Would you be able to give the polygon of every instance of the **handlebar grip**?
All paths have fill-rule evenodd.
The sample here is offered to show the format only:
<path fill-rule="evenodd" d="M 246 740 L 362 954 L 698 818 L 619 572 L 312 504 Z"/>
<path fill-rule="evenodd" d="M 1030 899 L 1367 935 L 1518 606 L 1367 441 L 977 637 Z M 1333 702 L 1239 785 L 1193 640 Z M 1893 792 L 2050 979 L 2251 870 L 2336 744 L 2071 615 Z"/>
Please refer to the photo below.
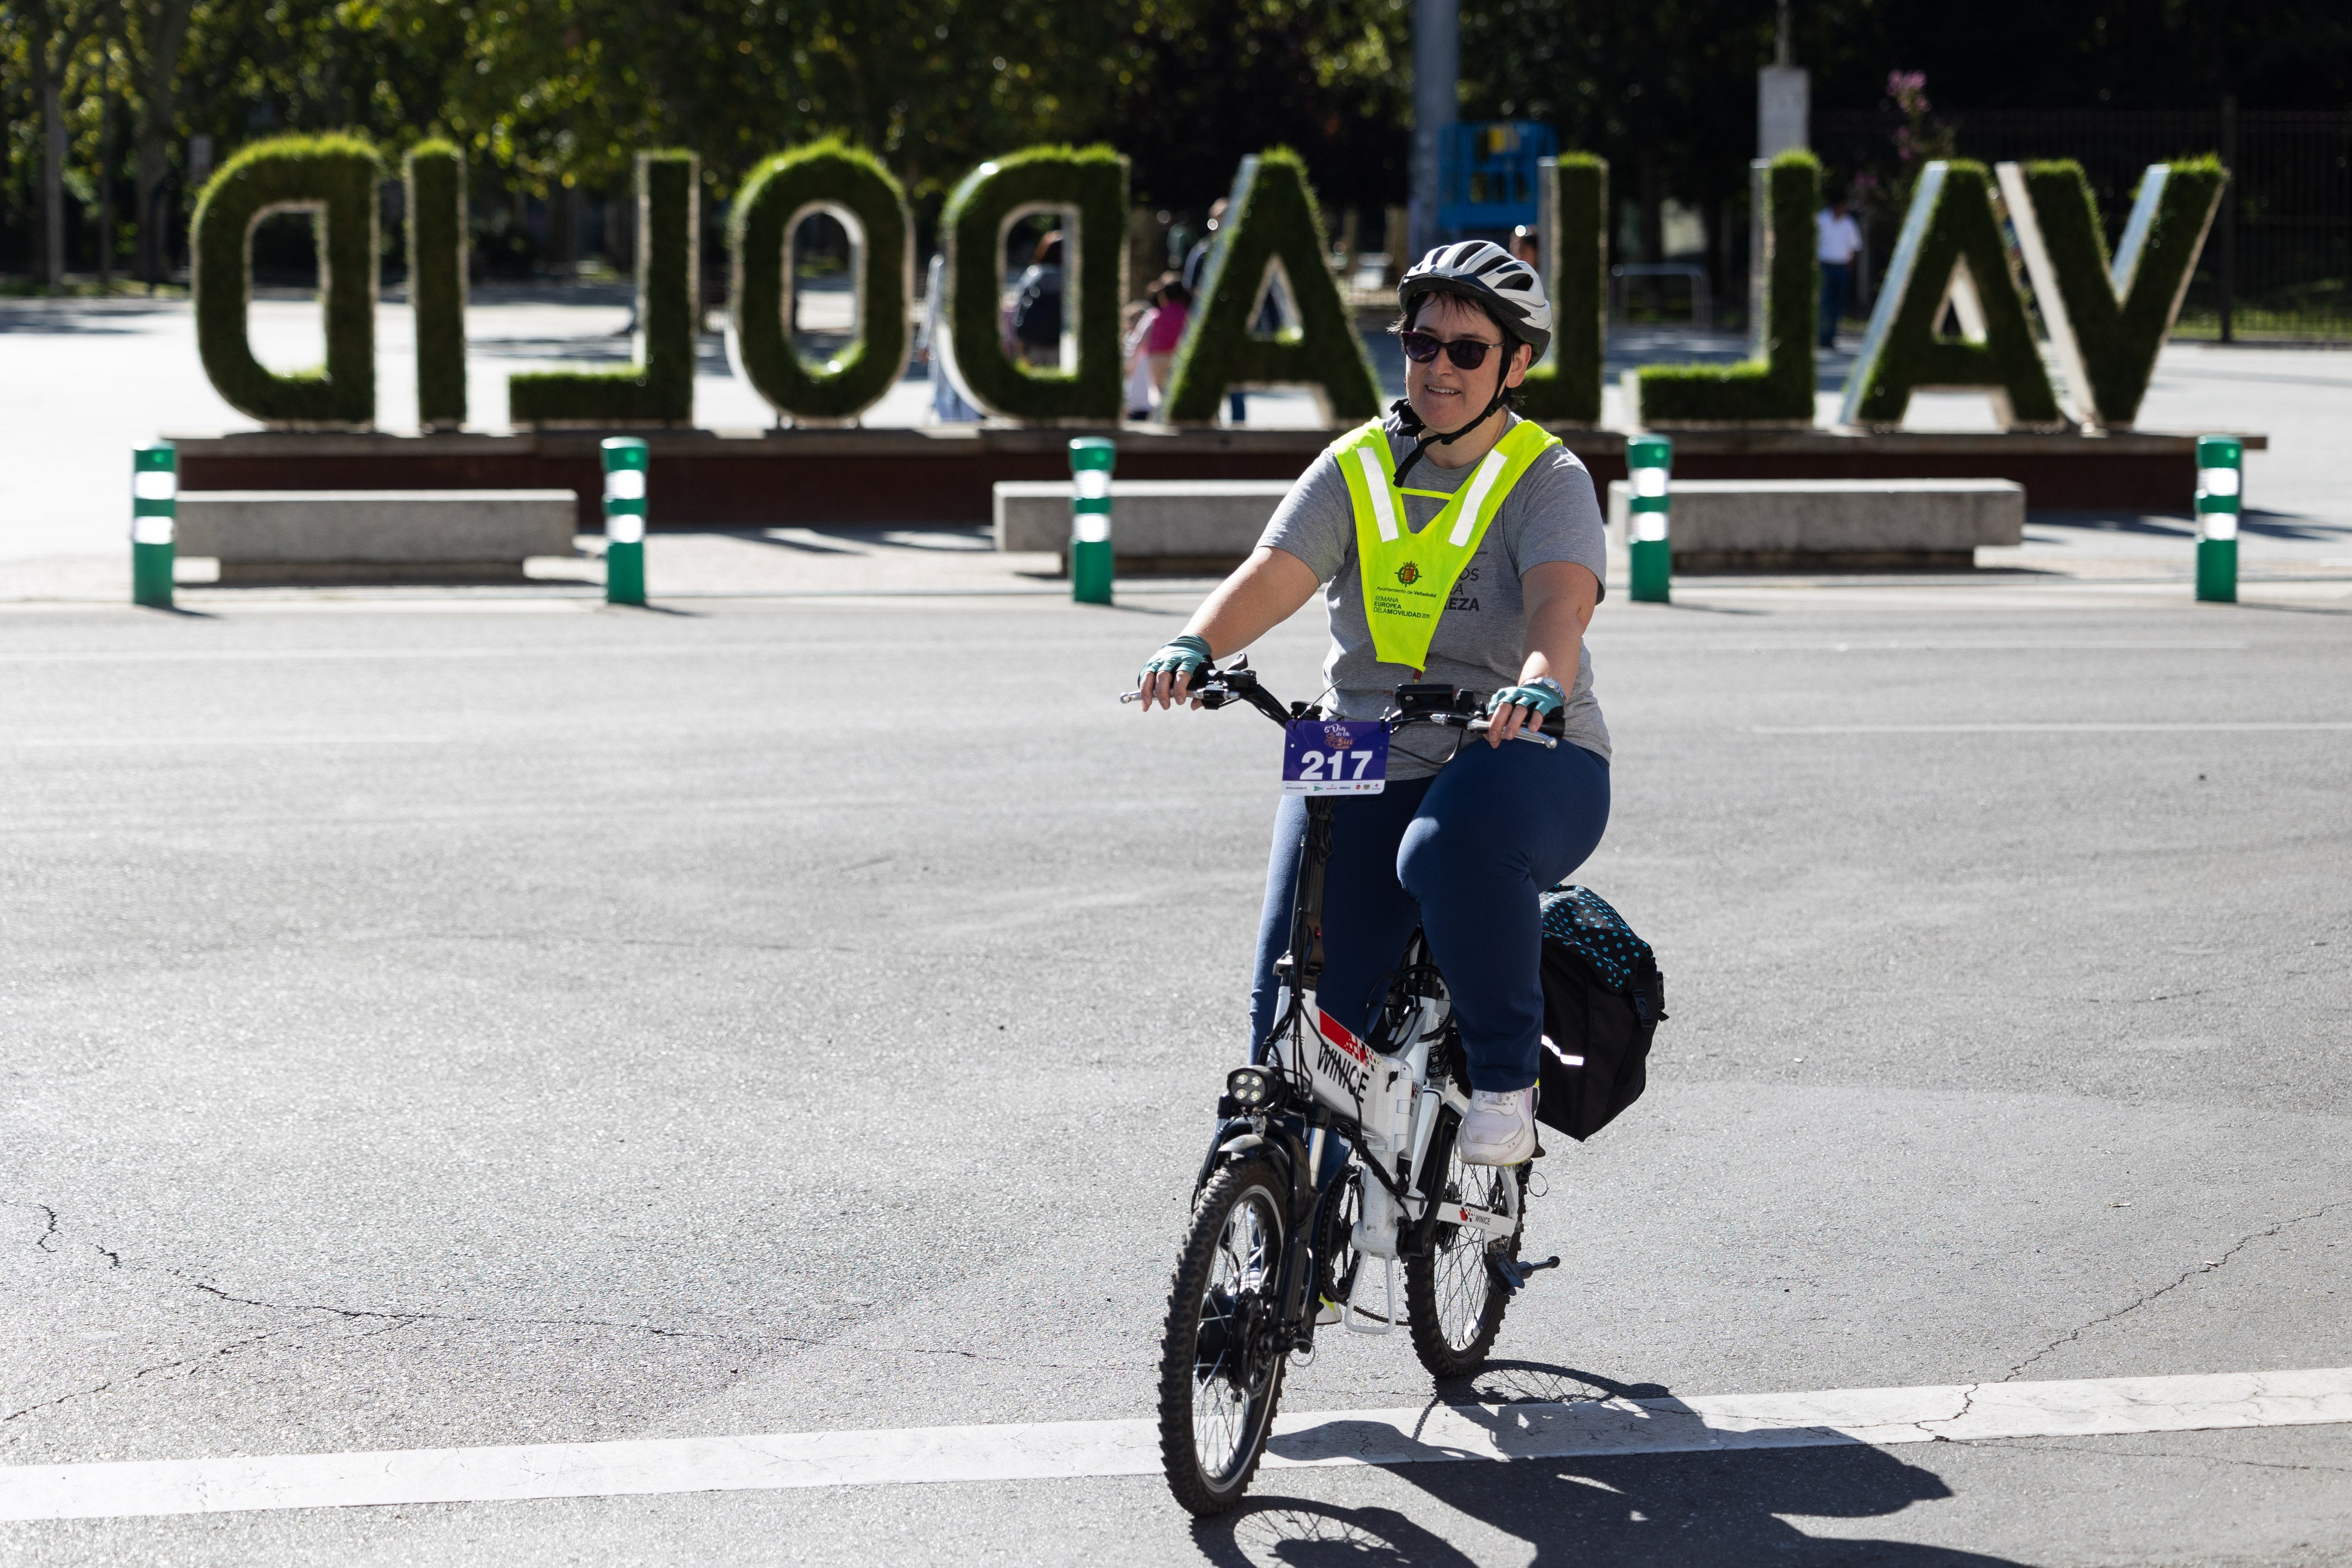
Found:
<path fill-rule="evenodd" d="M 1556 748 L 1559 741 L 1534 727 L 1524 727 L 1514 736 L 1514 739 L 1537 743 L 1548 749 Z M 1486 733 L 1490 727 L 1490 722 L 1485 718 L 1478 718 L 1472 721 L 1465 727 L 1472 733 Z"/>

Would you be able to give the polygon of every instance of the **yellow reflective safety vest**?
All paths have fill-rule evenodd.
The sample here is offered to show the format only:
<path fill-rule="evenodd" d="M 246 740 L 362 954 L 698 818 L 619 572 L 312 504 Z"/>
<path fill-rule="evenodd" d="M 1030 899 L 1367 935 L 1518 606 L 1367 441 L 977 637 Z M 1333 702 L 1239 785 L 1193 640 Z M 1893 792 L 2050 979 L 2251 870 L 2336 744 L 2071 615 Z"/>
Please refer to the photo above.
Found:
<path fill-rule="evenodd" d="M 1561 444 L 1559 438 L 1528 421 L 1514 423 L 1453 495 L 1400 487 L 1394 482 L 1390 447 L 1381 421 L 1375 420 L 1344 436 L 1329 448 L 1347 483 L 1352 504 L 1367 619 L 1379 660 L 1423 672 L 1437 623 L 1464 570 L 1475 554 L 1489 525 L 1517 481 L 1548 449 Z M 1448 502 L 1418 534 L 1410 529 L 1403 497 L 1410 494 Z"/>

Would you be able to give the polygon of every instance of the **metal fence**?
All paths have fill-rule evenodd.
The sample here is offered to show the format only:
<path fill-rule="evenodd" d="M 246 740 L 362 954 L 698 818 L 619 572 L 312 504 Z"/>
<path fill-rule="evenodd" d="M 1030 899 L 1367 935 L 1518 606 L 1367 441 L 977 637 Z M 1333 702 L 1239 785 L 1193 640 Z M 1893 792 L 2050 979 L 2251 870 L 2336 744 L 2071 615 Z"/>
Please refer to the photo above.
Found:
<path fill-rule="evenodd" d="M 2070 157 L 2082 164 L 2096 194 L 2111 247 L 2117 239 L 2141 172 L 2148 163 L 2218 152 L 2233 176 L 2184 307 L 2179 335 L 2208 338 L 2352 337 L 2352 111 L 2239 110 L 2226 100 L 2213 110 L 1988 111 L 1950 116 L 1958 155 L 1987 162 Z M 1812 119 L 1812 142 L 1834 190 L 1864 174 L 1887 190 L 1900 177 L 1894 135 L 1900 122 L 1892 113 L 1824 112 Z M 1872 248 L 1885 256 L 1902 214 L 1884 199 L 1869 211 Z"/>

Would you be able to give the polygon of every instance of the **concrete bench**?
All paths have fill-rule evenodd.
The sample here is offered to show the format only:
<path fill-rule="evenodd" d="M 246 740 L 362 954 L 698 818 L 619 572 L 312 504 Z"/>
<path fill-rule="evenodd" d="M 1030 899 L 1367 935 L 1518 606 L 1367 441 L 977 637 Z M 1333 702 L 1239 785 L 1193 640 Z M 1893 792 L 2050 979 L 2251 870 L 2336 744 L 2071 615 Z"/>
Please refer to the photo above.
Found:
<path fill-rule="evenodd" d="M 1119 572 L 1222 572 L 1248 557 L 1291 482 L 1283 480 L 1115 480 L 1112 486 L 1114 560 Z M 997 481 L 992 486 L 995 548 L 1001 551 L 1051 551 L 1060 554 L 1066 572 L 1074 485 L 1067 481 Z"/>
<path fill-rule="evenodd" d="M 1979 546 L 2015 546 L 2021 543 L 2026 496 L 2021 484 L 2000 479 L 1883 479 L 1875 480 L 1676 480 L 1671 483 L 1670 536 L 1675 571 L 1970 570 Z M 1609 486 L 1609 526 L 1612 545 L 1626 544 L 1632 487 L 1622 479 Z"/>
<path fill-rule="evenodd" d="M 184 491 L 178 497 L 175 532 L 178 555 L 218 559 L 222 583 L 299 582 L 437 582 L 521 580 L 526 558 L 572 555 L 578 501 L 570 489 L 395 491 Z"/>

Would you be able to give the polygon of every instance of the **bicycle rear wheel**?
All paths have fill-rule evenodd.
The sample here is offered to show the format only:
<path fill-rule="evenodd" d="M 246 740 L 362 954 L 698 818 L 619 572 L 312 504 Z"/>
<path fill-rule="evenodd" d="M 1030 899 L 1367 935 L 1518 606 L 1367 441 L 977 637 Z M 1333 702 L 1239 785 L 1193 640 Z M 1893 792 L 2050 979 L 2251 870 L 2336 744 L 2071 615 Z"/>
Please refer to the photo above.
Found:
<path fill-rule="evenodd" d="M 1218 1172 L 1201 1197 L 1172 1280 L 1163 1338 L 1160 1396 L 1160 1424 L 1164 1469 L 1176 1500 L 1195 1515 L 1209 1516 L 1232 1508 L 1247 1488 L 1263 1451 L 1278 1399 L 1286 1357 L 1279 1352 L 1279 1279 L 1286 1245 L 1285 1186 L 1271 1160 L 1239 1159 Z"/>
<path fill-rule="evenodd" d="M 1449 1137 L 1450 1157 L 1438 1199 L 1502 1213 L 1517 1209 L 1522 1219 L 1507 1241 L 1489 1242 L 1479 1228 L 1438 1222 L 1429 1249 L 1404 1260 L 1407 1316 L 1417 1357 L 1434 1378 L 1444 1381 L 1471 1376 L 1483 1368 L 1508 1306 L 1509 1293 L 1488 1260 L 1491 1254 L 1516 1260 L 1524 1226 L 1524 1197 L 1528 1166 L 1501 1167 L 1465 1165 Z"/>

